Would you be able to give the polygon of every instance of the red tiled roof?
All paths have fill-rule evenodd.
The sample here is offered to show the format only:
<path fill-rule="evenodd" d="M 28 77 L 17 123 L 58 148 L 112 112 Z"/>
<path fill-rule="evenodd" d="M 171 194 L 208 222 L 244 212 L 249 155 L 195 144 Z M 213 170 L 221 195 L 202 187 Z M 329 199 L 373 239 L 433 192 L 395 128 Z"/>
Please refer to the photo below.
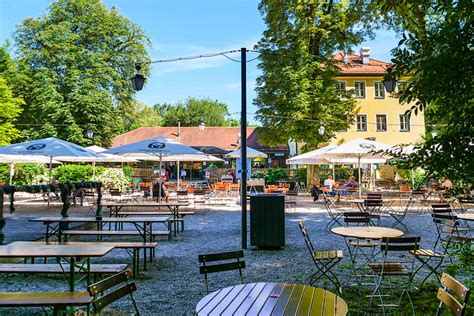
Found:
<path fill-rule="evenodd" d="M 339 75 L 363 75 L 361 74 L 370 75 L 379 75 L 383 76 L 386 72 L 386 69 L 391 65 L 390 63 L 369 58 L 369 64 L 363 64 L 362 59 L 360 55 L 352 54 L 347 54 L 348 58 L 348 63 L 344 64 L 344 52 L 339 52 L 333 55 L 334 59 L 341 62 L 339 66 L 341 70 Z"/>
<path fill-rule="evenodd" d="M 207 127 L 201 132 L 198 127 L 181 127 L 180 132 L 180 136 L 177 135 L 178 127 L 142 127 L 123 134 L 119 135 L 112 139 L 112 147 L 123 145 L 151 138 L 162 136 L 176 140 L 186 145 L 196 147 L 213 146 L 228 151 L 233 151 L 241 146 L 237 143 L 240 127 Z M 266 152 L 281 151 L 288 151 L 287 145 L 280 145 L 273 147 L 264 146 L 259 143 L 258 138 L 258 132 L 256 127 L 247 127 L 247 138 L 248 146 L 255 149 Z"/>

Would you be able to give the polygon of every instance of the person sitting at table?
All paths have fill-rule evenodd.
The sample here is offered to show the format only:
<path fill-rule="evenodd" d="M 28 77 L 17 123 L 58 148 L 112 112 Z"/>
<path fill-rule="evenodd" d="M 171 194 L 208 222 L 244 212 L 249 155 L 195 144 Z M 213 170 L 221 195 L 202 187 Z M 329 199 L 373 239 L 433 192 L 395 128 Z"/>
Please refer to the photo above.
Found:
<path fill-rule="evenodd" d="M 313 201 L 317 201 L 319 199 L 319 195 L 321 192 L 321 190 L 319 188 L 320 183 L 319 180 L 315 179 L 312 182 L 311 196 L 313 197 Z"/>
<path fill-rule="evenodd" d="M 334 181 L 332 176 L 330 175 L 328 175 L 327 179 L 324 180 L 324 187 L 328 189 L 328 195 L 333 196 L 335 195 L 334 188 L 336 185 L 335 181 Z"/>
<path fill-rule="evenodd" d="M 169 193 L 163 183 L 159 180 L 157 180 L 153 185 L 153 198 L 157 200 L 159 202 L 164 198 L 166 203 L 168 203 Z M 158 197 L 160 193 L 160 185 L 161 187 L 161 199 L 159 198 Z"/>
<path fill-rule="evenodd" d="M 356 181 L 355 183 L 355 178 L 354 176 L 350 176 L 349 181 L 341 187 L 341 194 L 343 195 L 347 195 L 347 193 L 349 190 L 350 189 L 354 189 L 358 187 L 358 185 Z"/>
<path fill-rule="evenodd" d="M 441 188 L 443 188 L 445 192 L 447 192 L 453 189 L 453 185 L 451 181 L 446 177 L 442 177 L 441 182 Z"/>

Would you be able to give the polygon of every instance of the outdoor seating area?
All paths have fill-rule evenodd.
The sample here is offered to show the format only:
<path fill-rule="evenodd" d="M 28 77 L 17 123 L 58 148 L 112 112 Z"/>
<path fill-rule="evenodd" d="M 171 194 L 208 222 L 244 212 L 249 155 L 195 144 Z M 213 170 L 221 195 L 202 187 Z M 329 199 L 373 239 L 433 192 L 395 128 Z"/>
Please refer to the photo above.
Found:
<path fill-rule="evenodd" d="M 271 0 L 241 1 L 0 0 L 0 315 L 83 315 L 317 316 L 474 316 L 474 161 L 473 0 L 440 1 L 285 1 Z"/>

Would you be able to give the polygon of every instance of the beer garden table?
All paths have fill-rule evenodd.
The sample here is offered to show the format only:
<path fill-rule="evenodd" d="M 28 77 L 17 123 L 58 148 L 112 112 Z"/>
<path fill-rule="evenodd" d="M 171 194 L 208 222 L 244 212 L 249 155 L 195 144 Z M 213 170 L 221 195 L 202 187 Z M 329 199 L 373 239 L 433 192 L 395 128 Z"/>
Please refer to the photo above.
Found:
<path fill-rule="evenodd" d="M 326 290 L 306 285 L 282 283 L 249 283 L 224 288 L 208 294 L 200 300 L 196 307 L 196 314 L 200 316 L 209 315 L 292 315 L 313 315 L 336 316 L 343 316 L 347 314 L 348 308 L 346 302 L 341 298 L 335 294 Z"/>
<path fill-rule="evenodd" d="M 343 237 L 355 238 L 362 239 L 366 239 L 379 240 L 385 237 L 399 237 L 403 235 L 403 231 L 396 229 L 384 227 L 374 226 L 348 226 L 346 227 L 340 227 L 332 228 L 331 231 L 332 232 Z"/>
<path fill-rule="evenodd" d="M 153 241 L 153 236 L 152 223 L 159 223 L 168 224 L 168 230 L 170 224 L 168 216 L 152 217 L 144 216 L 142 217 L 119 217 L 121 218 L 114 217 L 98 219 L 94 217 L 43 217 L 31 219 L 29 220 L 33 222 L 42 222 L 46 227 L 46 243 L 52 235 L 58 235 L 58 238 L 61 242 L 61 237 L 62 231 L 68 229 L 66 224 L 73 223 L 97 223 L 99 231 L 104 227 L 101 225 L 108 223 L 128 223 L 133 224 L 143 239 L 144 243 Z"/>
<path fill-rule="evenodd" d="M 108 208 L 110 217 L 115 216 L 125 207 L 150 207 L 154 208 L 167 207 L 173 216 L 174 227 L 175 235 L 177 231 L 177 219 L 180 218 L 179 209 L 181 207 L 185 207 L 190 205 L 190 202 L 181 202 L 179 203 L 104 203 L 100 205 Z"/>
<path fill-rule="evenodd" d="M 474 221 L 474 213 L 466 213 L 462 214 L 458 214 L 456 215 L 458 219 L 460 219 L 468 221 Z"/>
<path fill-rule="evenodd" d="M 36 242 L 22 242 L 20 243 L 14 243 L 4 246 L 0 246 L 0 258 L 45 258 L 50 257 L 66 259 L 69 266 L 69 273 L 64 273 L 69 283 L 69 291 L 74 292 L 76 283 L 75 278 L 76 268 L 85 271 L 88 281 L 90 278 L 90 258 L 95 257 L 102 257 L 115 248 L 110 245 L 55 245 L 39 244 Z M 77 263 L 82 260 L 85 260 L 85 263 L 81 265 Z M 64 264 L 59 259 L 59 263 L 62 267 Z"/>

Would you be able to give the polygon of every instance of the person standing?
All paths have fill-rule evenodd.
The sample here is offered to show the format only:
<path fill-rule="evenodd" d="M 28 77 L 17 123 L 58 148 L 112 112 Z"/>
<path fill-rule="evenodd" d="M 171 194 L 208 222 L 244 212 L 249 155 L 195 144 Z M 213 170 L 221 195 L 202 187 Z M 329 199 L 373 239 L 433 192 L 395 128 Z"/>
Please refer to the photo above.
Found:
<path fill-rule="evenodd" d="M 181 170 L 180 177 L 181 181 L 185 181 L 184 180 L 187 175 L 187 173 L 185 169 L 184 168 Z"/>

